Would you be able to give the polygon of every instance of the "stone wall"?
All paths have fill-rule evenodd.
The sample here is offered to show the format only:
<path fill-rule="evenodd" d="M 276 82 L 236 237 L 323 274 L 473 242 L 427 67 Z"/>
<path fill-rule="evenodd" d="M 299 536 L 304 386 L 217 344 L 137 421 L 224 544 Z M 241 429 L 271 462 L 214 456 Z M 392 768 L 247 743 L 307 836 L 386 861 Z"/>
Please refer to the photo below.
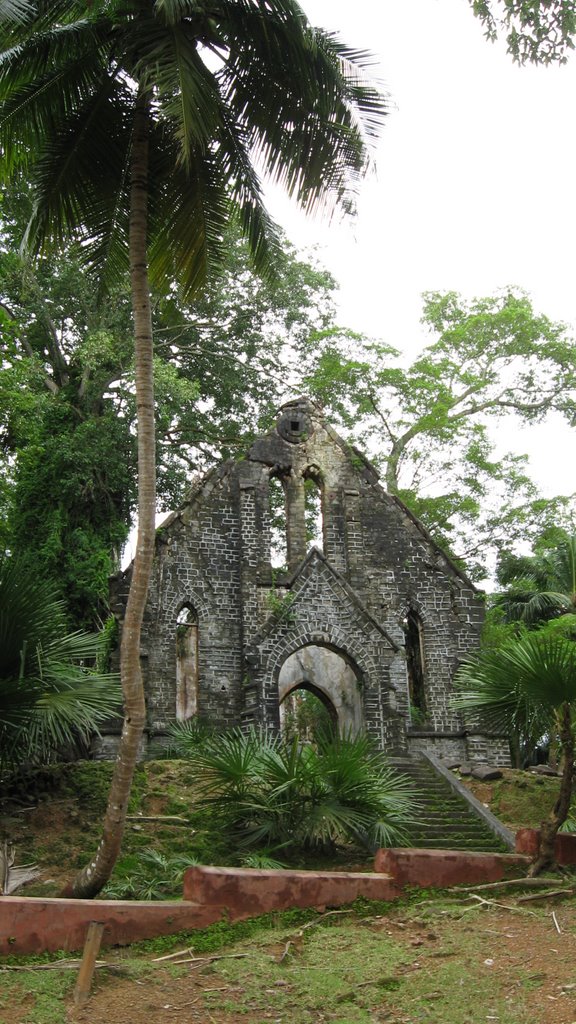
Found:
<path fill-rule="evenodd" d="M 389 753 L 403 753 L 422 745 L 451 757 L 469 754 L 465 720 L 450 705 L 453 675 L 463 657 L 478 644 L 483 605 L 474 587 L 437 546 L 401 502 L 383 492 L 374 468 L 331 429 L 316 407 L 302 399 L 280 409 L 276 430 L 256 441 L 245 459 L 227 463 L 209 474 L 159 530 L 153 577 L 143 630 L 142 657 L 147 692 L 150 736 L 162 734 L 176 715 L 177 619 L 183 608 L 191 609 L 198 627 L 198 708 L 200 716 L 223 728 L 233 724 L 259 724 L 278 729 L 281 672 L 285 662 L 307 647 L 329 649 L 348 665 L 346 704 L 356 707 L 355 718 Z M 270 479 L 280 479 L 286 499 L 287 570 L 278 574 L 271 567 Z M 323 551 L 308 548 L 305 518 L 307 481 L 313 481 L 321 493 Z M 410 684 L 405 655 L 407 615 L 419 634 L 420 707 L 410 706 Z M 492 755 L 490 740 L 474 737 L 474 760 Z M 116 609 L 120 617 L 130 572 L 116 583 Z M 427 734 L 411 738 L 411 725 Z"/>

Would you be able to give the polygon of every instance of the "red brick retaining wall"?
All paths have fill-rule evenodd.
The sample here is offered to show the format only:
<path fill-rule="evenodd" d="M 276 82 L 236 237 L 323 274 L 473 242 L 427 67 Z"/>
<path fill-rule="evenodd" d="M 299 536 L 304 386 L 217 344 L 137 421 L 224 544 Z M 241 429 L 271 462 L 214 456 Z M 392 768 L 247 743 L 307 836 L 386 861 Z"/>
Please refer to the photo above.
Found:
<path fill-rule="evenodd" d="M 189 902 L 157 902 L 51 899 L 28 897 L 0 896 L 0 956 L 35 953 L 45 951 L 82 949 L 89 922 L 94 921 L 105 922 L 103 943 L 107 945 L 124 945 L 144 939 L 184 930 L 204 927 L 221 918 L 222 908 L 199 906 Z"/>
<path fill-rule="evenodd" d="M 443 887 L 467 882 L 471 884 L 500 879 L 524 872 L 528 858 L 517 855 L 472 854 L 451 851 L 397 849 L 377 851 L 375 873 L 315 872 L 202 867 L 189 868 L 184 877 L 184 900 L 180 902 L 152 902 L 57 899 L 0 896 L 0 956 L 48 951 L 81 949 L 90 921 L 105 922 L 103 944 L 125 944 L 160 935 L 202 928 L 224 917 L 232 921 L 290 907 L 339 907 L 361 896 L 368 899 L 391 900 L 399 897 L 404 885 Z"/>
<path fill-rule="evenodd" d="M 226 907 L 234 920 L 293 907 L 314 907 L 320 909 L 340 906 L 352 902 L 359 897 L 381 900 L 390 900 L 398 897 L 400 891 L 388 874 L 268 870 L 245 869 L 195 866 L 187 870 L 184 877 L 184 898 L 212 906 Z"/>

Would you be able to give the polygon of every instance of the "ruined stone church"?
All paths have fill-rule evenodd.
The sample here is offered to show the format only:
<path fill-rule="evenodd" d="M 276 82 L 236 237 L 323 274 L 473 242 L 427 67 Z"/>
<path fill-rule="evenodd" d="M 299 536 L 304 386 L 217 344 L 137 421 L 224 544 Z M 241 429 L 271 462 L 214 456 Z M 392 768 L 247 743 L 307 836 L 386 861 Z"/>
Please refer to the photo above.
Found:
<path fill-rule="evenodd" d="M 256 725 L 278 730 L 282 702 L 299 687 L 317 694 L 341 729 L 369 732 L 380 749 L 400 757 L 423 749 L 439 757 L 508 763 L 507 741 L 481 733 L 450 706 L 454 675 L 462 659 L 477 647 L 483 612 L 481 597 L 471 582 L 439 547 L 399 499 L 385 492 L 372 465 L 329 426 L 318 407 L 302 398 L 281 407 L 274 431 L 256 440 L 244 459 L 228 461 L 209 472 L 158 530 L 154 568 L 143 629 L 141 653 L 148 707 L 148 742 L 161 740 L 171 722 L 196 715 L 219 728 Z M 314 545 L 307 540 L 307 495 L 316 493 L 322 529 Z M 130 576 L 130 568 L 113 585 L 113 607 L 121 623 Z M 280 571 L 273 568 L 278 518 L 286 541 L 286 566 Z"/>

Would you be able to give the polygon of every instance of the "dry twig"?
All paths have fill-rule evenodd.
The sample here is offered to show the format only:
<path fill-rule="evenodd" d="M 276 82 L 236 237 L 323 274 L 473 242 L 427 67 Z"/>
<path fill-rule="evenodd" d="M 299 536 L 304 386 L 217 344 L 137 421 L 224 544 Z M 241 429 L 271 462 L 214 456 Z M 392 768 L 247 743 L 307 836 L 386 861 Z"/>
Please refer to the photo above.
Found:
<path fill-rule="evenodd" d="M 474 905 L 465 909 L 464 914 L 473 909 L 478 909 L 484 906 L 489 907 L 494 907 L 512 912 L 527 914 L 533 916 L 537 916 L 535 913 L 524 908 L 521 908 L 504 904 L 491 900 L 487 900 L 473 892 L 467 899 L 476 901 L 478 902 Z"/>
<path fill-rule="evenodd" d="M 538 900 L 550 899 L 560 895 L 574 895 L 575 890 L 571 888 L 569 889 L 556 889 L 550 892 L 540 893 L 524 896 L 519 896 L 517 902 L 521 903 Z"/>
<path fill-rule="evenodd" d="M 525 888 L 542 888 L 558 885 L 558 879 L 544 879 L 536 877 L 534 878 L 526 878 L 512 879 L 488 883 L 484 883 L 479 885 L 462 887 L 459 886 L 450 888 L 448 891 L 465 893 L 516 887 Z"/>

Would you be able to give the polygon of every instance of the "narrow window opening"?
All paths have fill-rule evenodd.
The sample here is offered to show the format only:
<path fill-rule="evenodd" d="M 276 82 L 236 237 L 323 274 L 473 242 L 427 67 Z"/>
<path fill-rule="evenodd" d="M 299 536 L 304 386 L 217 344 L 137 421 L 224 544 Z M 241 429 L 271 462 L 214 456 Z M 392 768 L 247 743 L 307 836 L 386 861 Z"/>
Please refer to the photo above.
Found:
<path fill-rule="evenodd" d="M 269 489 L 270 554 L 270 563 L 273 570 L 285 572 L 288 562 L 287 525 L 286 502 L 286 496 L 282 481 L 279 477 L 271 477 Z"/>
<path fill-rule="evenodd" d="M 304 482 L 305 504 L 306 550 L 310 551 L 312 547 L 315 547 L 324 552 L 324 526 L 321 487 L 315 478 L 307 477 Z"/>
<path fill-rule="evenodd" d="M 299 432 L 300 428 L 300 424 L 298 420 L 292 420 L 290 424 L 290 427 L 291 431 L 295 432 Z"/>
<path fill-rule="evenodd" d="M 187 720 L 198 713 L 198 620 L 196 610 L 189 604 L 183 606 L 178 614 L 176 628 L 176 717 L 180 720 Z"/>
<path fill-rule="evenodd" d="M 405 638 L 405 645 L 411 720 L 412 727 L 417 727 L 426 723 L 427 713 L 425 687 L 425 665 L 422 623 L 419 616 L 414 610 L 410 608 L 403 623 Z"/>

